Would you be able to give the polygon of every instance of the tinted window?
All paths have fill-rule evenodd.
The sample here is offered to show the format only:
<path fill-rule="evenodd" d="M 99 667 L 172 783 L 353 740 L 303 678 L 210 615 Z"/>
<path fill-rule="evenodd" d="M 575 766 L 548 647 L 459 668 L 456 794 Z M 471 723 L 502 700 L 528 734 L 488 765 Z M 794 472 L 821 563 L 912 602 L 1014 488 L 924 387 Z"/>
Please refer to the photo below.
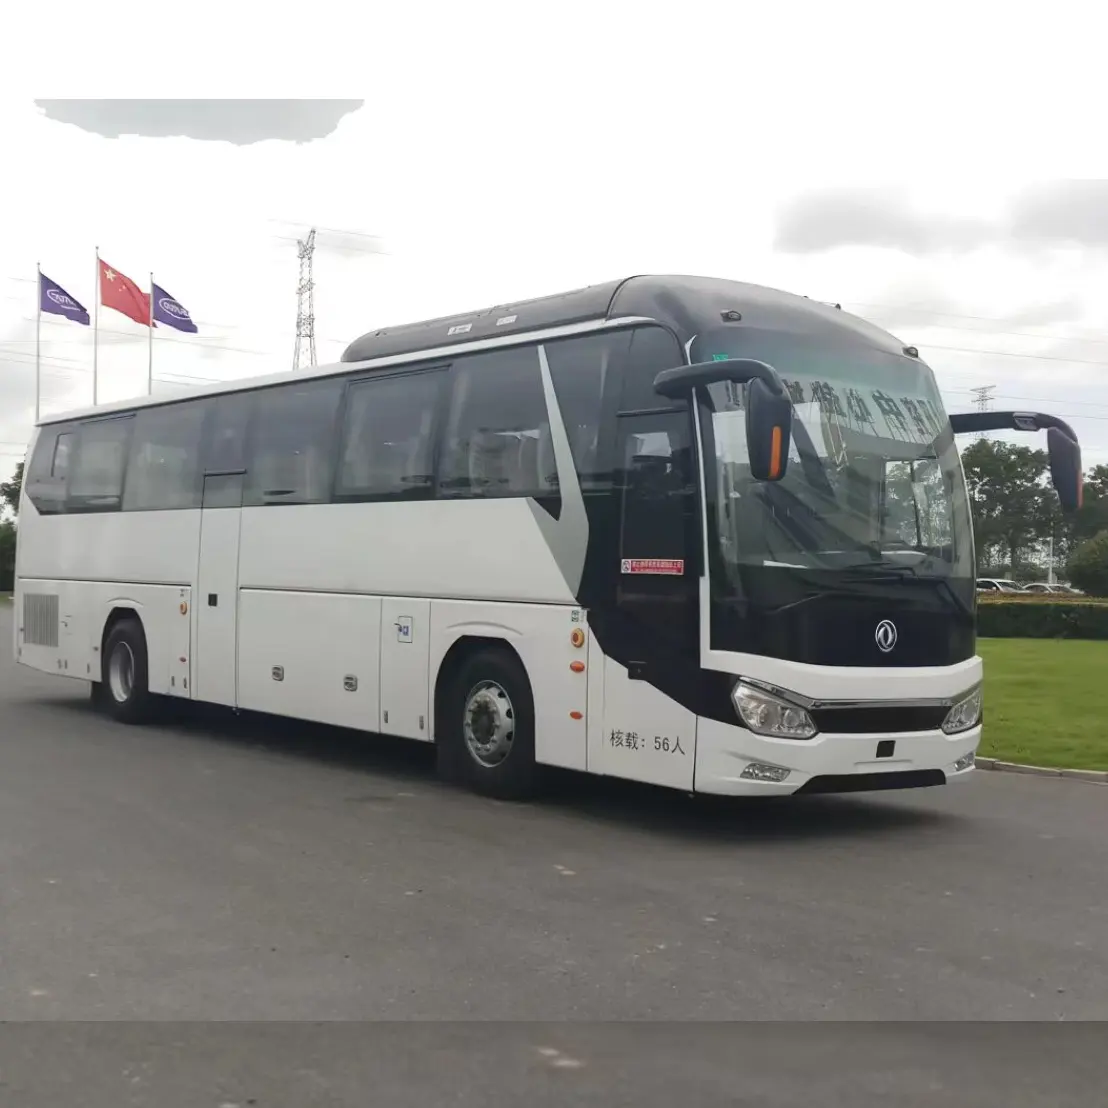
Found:
<path fill-rule="evenodd" d="M 658 326 L 648 326 L 634 329 L 627 362 L 621 406 L 621 411 L 631 411 L 672 407 L 673 401 L 656 393 L 653 387 L 654 378 L 658 372 L 683 364 L 685 360 L 680 345 L 673 334 Z"/>
<path fill-rule="evenodd" d="M 353 384 L 347 397 L 341 459 L 336 491 L 339 496 L 414 496 L 430 494 L 433 482 L 433 432 L 438 398 L 444 373 L 429 372 L 374 379 Z"/>
<path fill-rule="evenodd" d="M 60 481 L 64 482 L 68 475 L 69 461 L 75 438 L 74 433 L 59 433 L 54 447 L 51 465 L 50 475 Z"/>
<path fill-rule="evenodd" d="M 205 407 L 200 401 L 141 410 L 136 414 L 131 441 L 123 506 L 124 510 L 166 510 L 198 507 L 200 500 L 200 449 Z"/>
<path fill-rule="evenodd" d="M 473 355 L 460 359 L 451 370 L 452 388 L 440 474 L 440 491 L 443 496 L 487 497 L 549 496 L 558 492 L 558 480 L 536 346 Z"/>
<path fill-rule="evenodd" d="M 687 519 L 693 507 L 696 488 L 689 436 L 688 415 L 684 413 L 666 413 L 644 417 L 626 417 L 620 421 L 624 488 L 621 550 L 623 559 L 685 559 Z"/>
<path fill-rule="evenodd" d="M 545 345 L 545 351 L 559 407 L 569 440 L 575 465 L 584 491 L 610 485 L 610 467 L 602 457 L 601 429 L 607 391 L 615 375 L 620 358 L 629 344 L 630 334 L 625 332 L 606 333 L 560 340 Z"/>
<path fill-rule="evenodd" d="M 246 443 L 249 418 L 257 393 L 239 393 L 215 398 L 211 403 L 211 415 L 204 460 L 204 470 L 208 473 L 238 473 L 246 470 Z"/>
<path fill-rule="evenodd" d="M 314 503 L 329 500 L 334 436 L 338 406 L 343 387 L 341 380 L 284 385 L 256 393 L 251 437 L 252 441 L 245 504 L 266 504 Z"/>
<path fill-rule="evenodd" d="M 118 508 L 121 500 L 129 438 L 135 420 L 132 416 L 94 421 L 82 424 L 79 430 L 73 458 L 69 463 L 68 499 L 71 506 L 82 508 Z"/>
<path fill-rule="evenodd" d="M 56 427 L 42 427 L 26 471 L 25 484 L 27 495 L 40 514 L 56 514 L 64 509 L 68 465 L 75 437 L 74 432 Z"/>
<path fill-rule="evenodd" d="M 689 433 L 688 411 L 624 417 L 619 420 L 618 433 L 622 491 L 620 566 L 616 602 L 640 623 L 663 636 L 663 642 L 689 654 L 695 651 L 698 631 L 696 482 Z"/>

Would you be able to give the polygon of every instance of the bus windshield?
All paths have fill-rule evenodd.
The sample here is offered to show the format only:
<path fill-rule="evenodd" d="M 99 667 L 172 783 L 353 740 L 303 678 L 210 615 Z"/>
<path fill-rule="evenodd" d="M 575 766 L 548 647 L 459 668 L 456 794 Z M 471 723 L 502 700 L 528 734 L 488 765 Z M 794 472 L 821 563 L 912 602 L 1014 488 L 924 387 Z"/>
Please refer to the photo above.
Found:
<path fill-rule="evenodd" d="M 917 359 L 885 352 L 861 345 L 830 348 L 795 335 L 737 330 L 726 333 L 726 345 L 713 335 L 694 361 L 719 357 L 753 357 L 773 365 L 785 384 L 794 406 L 794 427 L 787 475 L 778 483 L 752 481 L 747 458 L 742 386 L 721 383 L 706 390 L 714 448 L 713 487 L 719 550 L 729 568 L 749 565 L 848 570 L 854 575 L 897 568 L 918 576 L 971 577 L 973 551 L 968 499 L 952 433 L 932 371 Z"/>

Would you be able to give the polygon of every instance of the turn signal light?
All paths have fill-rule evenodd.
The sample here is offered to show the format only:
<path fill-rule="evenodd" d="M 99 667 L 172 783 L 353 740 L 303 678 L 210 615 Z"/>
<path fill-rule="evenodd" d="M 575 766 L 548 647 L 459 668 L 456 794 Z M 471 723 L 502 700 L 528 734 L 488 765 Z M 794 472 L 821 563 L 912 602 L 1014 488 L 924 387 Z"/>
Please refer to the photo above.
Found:
<path fill-rule="evenodd" d="M 571 670 L 576 673 L 582 673 L 585 669 L 584 663 L 579 661 L 575 661 L 570 664 Z"/>

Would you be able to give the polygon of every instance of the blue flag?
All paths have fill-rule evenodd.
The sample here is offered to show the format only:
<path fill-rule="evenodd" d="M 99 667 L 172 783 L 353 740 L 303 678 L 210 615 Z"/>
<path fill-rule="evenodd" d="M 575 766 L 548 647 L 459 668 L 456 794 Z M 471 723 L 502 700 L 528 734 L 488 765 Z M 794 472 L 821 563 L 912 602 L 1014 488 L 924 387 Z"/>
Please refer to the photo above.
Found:
<path fill-rule="evenodd" d="M 152 288 L 154 300 L 153 307 L 153 318 L 155 322 L 170 326 L 180 331 L 192 333 L 197 333 L 198 329 L 195 323 L 191 319 L 189 312 L 174 298 L 168 294 L 165 290 L 154 284 Z"/>
<path fill-rule="evenodd" d="M 72 321 L 86 326 L 90 325 L 90 317 L 88 311 L 59 285 L 39 272 L 39 304 L 41 312 L 60 315 Z"/>

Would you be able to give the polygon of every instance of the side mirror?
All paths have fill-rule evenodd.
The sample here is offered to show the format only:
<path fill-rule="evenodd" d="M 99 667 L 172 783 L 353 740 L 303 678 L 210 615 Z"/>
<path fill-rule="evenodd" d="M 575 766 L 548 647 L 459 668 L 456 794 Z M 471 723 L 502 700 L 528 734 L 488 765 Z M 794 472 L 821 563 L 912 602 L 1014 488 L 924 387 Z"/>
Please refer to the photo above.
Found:
<path fill-rule="evenodd" d="M 1050 470 L 1053 484 L 1058 495 L 1063 512 L 1070 514 L 1080 509 L 1083 503 L 1083 475 L 1080 445 L 1057 427 L 1050 427 L 1047 434 Z"/>
<path fill-rule="evenodd" d="M 792 403 L 773 367 L 763 362 L 751 359 L 722 359 L 672 368 L 658 373 L 654 382 L 655 391 L 664 396 L 675 398 L 689 394 L 696 388 L 726 382 L 749 385 L 745 399 L 745 416 L 748 455 L 752 478 L 758 481 L 778 481 L 785 476 L 790 448 L 793 413 Z"/>
<path fill-rule="evenodd" d="M 762 380 L 754 379 L 748 386 L 746 397 L 746 434 L 749 462 L 753 479 L 760 482 L 776 482 L 785 476 L 788 463 L 793 414 L 792 404 L 787 394 L 774 394 Z"/>
<path fill-rule="evenodd" d="M 991 412 L 953 413 L 949 418 L 954 435 L 993 430 L 1014 430 L 1028 432 L 1047 431 L 1049 459 L 1052 482 L 1058 495 L 1063 512 L 1069 514 L 1077 511 L 1083 505 L 1083 479 L 1081 453 L 1077 437 L 1070 425 L 1057 416 L 1033 412 Z"/>

